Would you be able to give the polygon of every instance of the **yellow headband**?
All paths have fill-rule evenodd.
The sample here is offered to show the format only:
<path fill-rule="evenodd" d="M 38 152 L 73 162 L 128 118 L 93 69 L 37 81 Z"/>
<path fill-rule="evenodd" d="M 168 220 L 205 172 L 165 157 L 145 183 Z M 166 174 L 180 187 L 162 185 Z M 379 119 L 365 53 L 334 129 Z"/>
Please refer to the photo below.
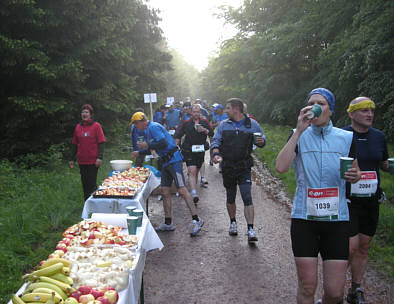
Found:
<path fill-rule="evenodd" d="M 361 109 L 363 109 L 370 108 L 375 109 L 375 103 L 373 101 L 369 100 L 364 100 L 356 104 L 349 105 L 348 109 L 347 110 L 348 113 Z"/>

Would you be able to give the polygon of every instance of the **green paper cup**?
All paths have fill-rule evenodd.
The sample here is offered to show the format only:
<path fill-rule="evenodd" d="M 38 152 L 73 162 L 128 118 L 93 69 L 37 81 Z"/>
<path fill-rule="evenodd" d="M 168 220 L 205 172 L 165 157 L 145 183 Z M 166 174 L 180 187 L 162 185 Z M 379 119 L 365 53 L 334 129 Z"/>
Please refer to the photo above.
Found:
<path fill-rule="evenodd" d="M 127 205 L 126 210 L 129 216 L 134 216 L 133 210 L 134 211 L 137 207 L 135 206 L 128 206 Z"/>
<path fill-rule="evenodd" d="M 261 135 L 261 133 L 259 132 L 255 132 L 254 134 L 253 132 L 254 140 L 254 144 L 257 145 L 257 141 L 258 137 L 262 136 Z"/>
<path fill-rule="evenodd" d="M 322 107 L 320 105 L 316 104 L 314 104 L 312 108 L 312 109 L 307 112 L 308 114 L 307 119 L 309 119 L 309 120 L 314 118 L 320 116 L 322 112 Z"/>
<path fill-rule="evenodd" d="M 144 142 L 144 136 L 139 136 L 138 138 L 138 142 Z"/>
<path fill-rule="evenodd" d="M 127 223 L 129 235 L 136 235 L 136 233 L 138 225 L 138 219 L 140 219 L 136 216 L 131 216 L 127 217 Z"/>
<path fill-rule="evenodd" d="M 138 222 L 137 226 L 140 227 L 142 226 L 142 222 L 144 211 L 141 209 L 136 209 L 133 211 L 134 215 L 138 217 Z"/>
<path fill-rule="evenodd" d="M 388 159 L 389 163 L 390 173 L 392 175 L 394 175 L 394 158 L 390 158 Z"/>
<path fill-rule="evenodd" d="M 348 169 L 352 168 L 352 166 L 354 159 L 349 157 L 340 157 L 340 175 L 344 180 L 344 174 Z"/>

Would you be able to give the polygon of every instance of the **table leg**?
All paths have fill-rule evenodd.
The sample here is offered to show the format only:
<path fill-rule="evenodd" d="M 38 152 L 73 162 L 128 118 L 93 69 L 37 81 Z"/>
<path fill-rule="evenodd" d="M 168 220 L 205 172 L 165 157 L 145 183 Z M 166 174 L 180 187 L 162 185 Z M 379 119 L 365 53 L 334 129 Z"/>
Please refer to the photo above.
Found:
<path fill-rule="evenodd" d="M 142 273 L 141 285 L 140 294 L 140 298 L 139 302 L 140 304 L 144 304 L 144 278 Z"/>

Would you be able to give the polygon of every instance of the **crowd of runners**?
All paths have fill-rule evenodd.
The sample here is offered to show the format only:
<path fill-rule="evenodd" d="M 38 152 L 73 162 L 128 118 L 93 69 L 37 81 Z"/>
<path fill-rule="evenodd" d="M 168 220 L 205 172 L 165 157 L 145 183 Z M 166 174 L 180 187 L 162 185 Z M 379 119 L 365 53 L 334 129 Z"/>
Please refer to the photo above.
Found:
<path fill-rule="evenodd" d="M 352 285 L 346 296 L 347 303 L 366 303 L 361 285 L 367 262 L 369 246 L 376 230 L 379 216 L 379 205 L 384 194 L 380 186 L 380 170 L 389 171 L 387 143 L 384 133 L 372 127 L 374 115 L 375 104 L 369 97 L 358 97 L 349 102 L 347 110 L 352 125 L 341 128 L 334 127 L 331 118 L 335 110 L 335 95 L 326 88 L 317 88 L 308 93 L 306 106 L 299 110 L 296 127 L 292 130 L 287 142 L 277 156 L 276 169 L 281 174 L 294 167 L 297 185 L 291 216 L 291 240 L 298 278 L 297 303 L 313 303 L 318 279 L 318 253 L 323 261 L 323 298 L 316 303 L 335 304 L 343 302 L 346 271 L 349 266 L 352 276 Z M 205 155 L 209 156 L 210 165 L 218 163 L 226 196 L 225 204 L 229 217 L 229 234 L 235 237 L 238 233 L 235 200 L 238 186 L 244 206 L 244 215 L 247 225 L 247 242 L 255 243 L 259 240 L 254 229 L 254 209 L 251 191 L 252 150 L 265 147 L 267 139 L 258 122 L 247 111 L 246 105 L 240 98 L 231 98 L 223 104 L 217 103 L 210 106 L 203 99 L 161 106 L 154 114 L 151 122 L 142 109 L 136 109 L 130 120 L 133 148 L 132 156 L 137 166 L 142 164 L 147 156 L 156 157 L 161 175 L 161 192 L 163 201 L 164 219 L 156 230 L 166 232 L 174 230 L 171 195 L 173 184 L 188 207 L 191 216 L 190 235 L 197 236 L 205 222 L 198 214 L 199 191 L 209 185 L 204 175 Z M 71 161 L 85 151 L 80 143 L 86 141 L 86 133 L 81 133 L 81 128 L 91 127 L 93 110 L 85 105 L 82 109 L 82 124 L 76 128 L 73 141 L 74 147 Z M 103 137 L 99 137 L 96 147 L 97 154 L 90 165 L 98 168 L 103 152 Z M 351 167 L 341 170 L 341 158 L 351 160 Z M 83 184 L 85 171 L 80 170 Z M 187 170 L 184 174 L 184 163 Z"/>

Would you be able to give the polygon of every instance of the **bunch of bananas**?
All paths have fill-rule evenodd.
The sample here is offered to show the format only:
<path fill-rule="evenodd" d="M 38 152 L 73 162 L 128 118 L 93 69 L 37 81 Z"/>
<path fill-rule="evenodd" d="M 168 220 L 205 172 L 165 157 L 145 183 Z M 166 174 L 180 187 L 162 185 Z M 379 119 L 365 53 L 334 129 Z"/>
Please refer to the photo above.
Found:
<path fill-rule="evenodd" d="M 27 303 L 31 304 L 36 303 L 57 304 L 66 300 L 70 294 L 75 290 L 72 286 L 74 281 L 69 277 L 71 261 L 61 258 L 51 258 L 42 263 L 39 269 L 23 276 L 24 279 L 28 279 L 30 282 L 21 296 L 15 295 L 12 298 L 13 304 L 22 304 Z"/>

